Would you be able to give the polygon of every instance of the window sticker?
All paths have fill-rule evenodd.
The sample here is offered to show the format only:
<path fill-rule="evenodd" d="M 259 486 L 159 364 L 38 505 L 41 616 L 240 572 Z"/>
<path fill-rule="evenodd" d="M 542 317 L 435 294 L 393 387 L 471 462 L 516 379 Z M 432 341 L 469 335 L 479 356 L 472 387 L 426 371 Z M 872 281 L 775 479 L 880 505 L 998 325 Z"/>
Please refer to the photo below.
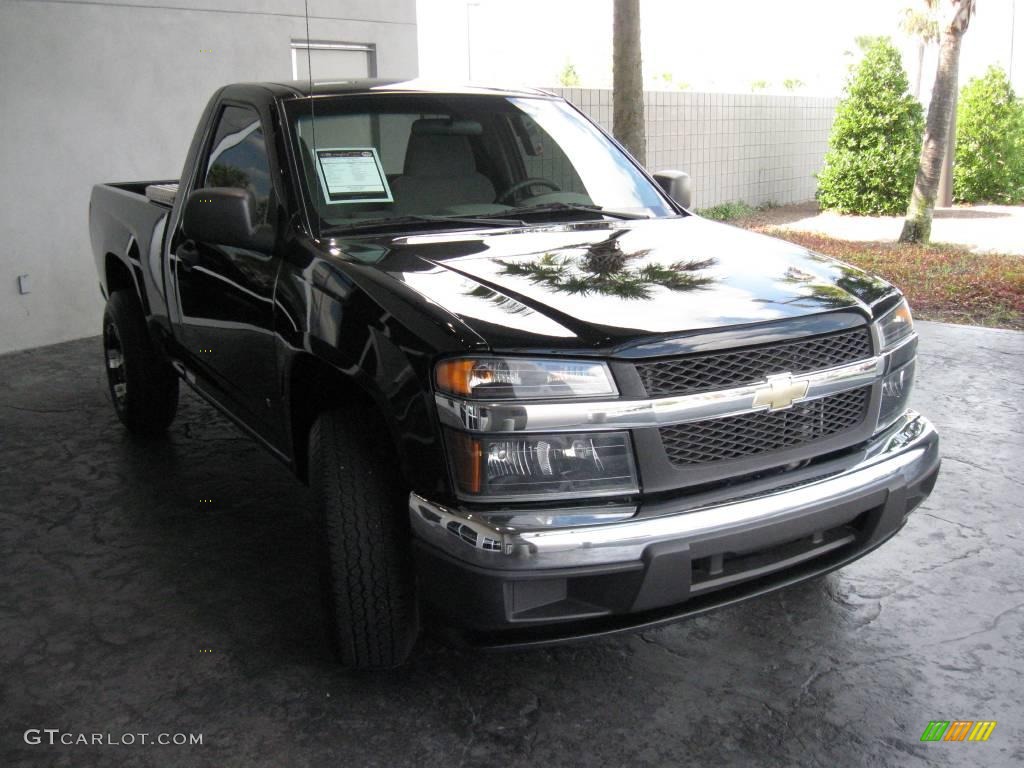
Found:
<path fill-rule="evenodd" d="M 316 150 L 318 174 L 326 200 L 332 204 L 379 202 L 393 202 L 393 197 L 376 149 L 371 148 L 325 148 Z"/>

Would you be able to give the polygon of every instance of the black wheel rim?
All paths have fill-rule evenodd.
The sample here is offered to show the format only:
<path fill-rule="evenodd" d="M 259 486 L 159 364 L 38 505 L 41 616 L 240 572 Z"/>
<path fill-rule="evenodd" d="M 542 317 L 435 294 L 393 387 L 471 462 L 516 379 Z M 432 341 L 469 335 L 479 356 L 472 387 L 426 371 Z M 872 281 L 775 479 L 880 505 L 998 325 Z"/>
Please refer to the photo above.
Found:
<path fill-rule="evenodd" d="M 122 344 L 116 326 L 112 323 L 105 325 L 103 337 L 104 341 L 105 362 L 109 387 L 114 406 L 120 412 L 124 410 L 127 396 L 127 385 Z"/>

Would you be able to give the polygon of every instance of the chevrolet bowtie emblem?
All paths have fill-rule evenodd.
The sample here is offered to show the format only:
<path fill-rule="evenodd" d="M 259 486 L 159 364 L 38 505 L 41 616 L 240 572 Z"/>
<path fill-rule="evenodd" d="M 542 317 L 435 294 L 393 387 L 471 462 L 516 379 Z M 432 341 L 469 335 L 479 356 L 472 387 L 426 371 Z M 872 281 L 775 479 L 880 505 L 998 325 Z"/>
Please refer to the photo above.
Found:
<path fill-rule="evenodd" d="M 806 396 L 809 385 L 808 379 L 795 379 L 789 374 L 767 377 L 766 385 L 756 391 L 753 402 L 753 407 L 767 406 L 770 411 L 780 410 L 788 408 L 796 401 Z"/>

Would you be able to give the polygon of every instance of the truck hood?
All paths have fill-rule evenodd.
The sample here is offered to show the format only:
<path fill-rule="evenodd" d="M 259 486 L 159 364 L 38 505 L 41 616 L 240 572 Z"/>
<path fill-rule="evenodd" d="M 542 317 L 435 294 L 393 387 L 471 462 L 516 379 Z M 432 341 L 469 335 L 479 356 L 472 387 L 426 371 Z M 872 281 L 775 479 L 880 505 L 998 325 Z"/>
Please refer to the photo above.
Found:
<path fill-rule="evenodd" d="M 774 321 L 852 308 L 870 317 L 870 305 L 894 290 L 891 285 L 856 268 L 834 261 L 794 244 L 693 216 L 667 219 L 587 222 L 515 229 L 418 235 L 368 242 L 337 243 L 358 261 L 371 261 L 423 297 L 457 317 L 493 349 L 608 347 L 659 336 Z"/>

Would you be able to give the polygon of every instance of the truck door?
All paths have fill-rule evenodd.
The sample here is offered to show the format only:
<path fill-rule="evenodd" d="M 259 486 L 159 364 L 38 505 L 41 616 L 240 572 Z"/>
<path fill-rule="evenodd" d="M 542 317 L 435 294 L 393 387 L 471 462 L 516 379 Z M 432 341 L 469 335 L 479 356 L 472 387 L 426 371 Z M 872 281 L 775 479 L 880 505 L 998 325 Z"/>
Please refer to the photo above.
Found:
<path fill-rule="evenodd" d="M 196 384 L 274 445 L 280 445 L 279 425 L 273 415 L 280 396 L 275 356 L 274 313 L 274 288 L 280 259 L 271 252 L 260 252 L 187 239 L 179 233 L 174 249 L 174 272 L 180 304 L 180 338 L 196 376 Z M 263 127 L 258 111 L 249 105 L 227 104 L 222 107 L 205 152 L 200 159 L 194 188 L 233 187 L 248 189 L 255 197 L 254 223 L 272 227 L 275 196 Z"/>

